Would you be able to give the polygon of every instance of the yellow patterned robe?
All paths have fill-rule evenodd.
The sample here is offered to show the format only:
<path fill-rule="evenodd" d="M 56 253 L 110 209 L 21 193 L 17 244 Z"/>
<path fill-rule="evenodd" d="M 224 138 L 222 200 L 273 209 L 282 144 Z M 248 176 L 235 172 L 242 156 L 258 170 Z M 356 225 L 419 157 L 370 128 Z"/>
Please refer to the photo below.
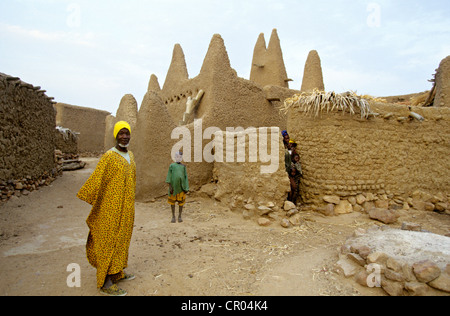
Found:
<path fill-rule="evenodd" d="M 86 221 L 90 231 L 86 245 L 87 257 L 90 264 L 97 269 L 97 287 L 101 288 L 104 284 L 107 275 L 115 275 L 115 279 L 120 279 L 124 277 L 123 270 L 127 267 L 129 247 L 132 235 L 135 213 L 136 167 L 133 154 L 129 151 L 131 163 L 117 153 L 109 150 L 101 159 L 93 173 L 77 194 L 77 197 L 93 206 L 90 214 Z"/>

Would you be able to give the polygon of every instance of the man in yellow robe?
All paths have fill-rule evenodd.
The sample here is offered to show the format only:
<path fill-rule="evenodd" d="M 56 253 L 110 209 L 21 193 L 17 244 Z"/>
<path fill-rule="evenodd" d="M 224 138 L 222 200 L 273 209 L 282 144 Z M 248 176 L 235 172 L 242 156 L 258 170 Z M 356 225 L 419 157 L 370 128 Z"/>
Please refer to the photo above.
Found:
<path fill-rule="evenodd" d="M 117 142 L 116 146 L 104 154 L 93 173 L 77 194 L 77 197 L 93 206 L 90 214 L 86 221 L 90 231 L 86 245 L 87 257 L 90 264 L 97 269 L 97 286 L 103 294 L 119 296 L 128 294 L 117 286 L 118 280 L 133 280 L 133 275 L 125 274 L 124 270 L 127 266 L 129 248 L 134 224 L 135 210 L 136 167 L 133 153 L 127 149 L 131 138 L 131 129 L 128 123 L 122 121 L 117 123 L 114 129 L 114 136 Z"/>

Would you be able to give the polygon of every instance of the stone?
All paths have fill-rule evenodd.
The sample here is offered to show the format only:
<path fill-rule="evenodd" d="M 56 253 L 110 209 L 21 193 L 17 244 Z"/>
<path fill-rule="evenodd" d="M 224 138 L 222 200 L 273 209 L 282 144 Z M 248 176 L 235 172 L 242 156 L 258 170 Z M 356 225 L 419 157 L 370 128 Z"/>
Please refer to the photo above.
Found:
<path fill-rule="evenodd" d="M 404 222 L 403 221 L 401 228 L 402 230 L 415 231 L 421 231 L 421 225 L 416 223 Z"/>
<path fill-rule="evenodd" d="M 339 197 L 340 196 L 331 195 L 333 196 L 326 195 L 322 197 L 325 202 L 333 204 L 338 205 L 341 201 Z"/>
<path fill-rule="evenodd" d="M 386 279 L 382 279 L 381 286 L 385 292 L 391 296 L 403 296 L 403 287 L 402 283 Z"/>
<path fill-rule="evenodd" d="M 280 225 L 285 228 L 289 228 L 291 225 L 289 220 L 285 218 L 281 220 Z"/>
<path fill-rule="evenodd" d="M 257 208 L 252 204 L 247 204 L 243 206 L 246 208 L 244 209 L 250 210 L 254 210 Z"/>
<path fill-rule="evenodd" d="M 375 263 L 382 265 L 385 265 L 388 258 L 389 258 L 385 253 L 381 252 L 373 252 L 367 256 L 367 262 L 368 264 Z"/>
<path fill-rule="evenodd" d="M 269 219 L 265 218 L 262 218 L 262 217 L 258 219 L 258 223 L 259 225 L 264 227 L 269 226 L 271 225 L 271 221 Z"/>
<path fill-rule="evenodd" d="M 317 208 L 317 211 L 326 216 L 334 216 L 335 214 L 334 210 L 335 206 L 335 205 L 330 203 L 326 205 L 328 206 L 322 207 Z"/>
<path fill-rule="evenodd" d="M 296 206 L 294 203 L 293 203 L 289 201 L 285 201 L 283 208 L 285 211 L 289 211 L 297 207 Z"/>
<path fill-rule="evenodd" d="M 351 261 L 347 258 L 343 257 L 337 263 L 338 271 L 342 273 L 345 277 L 349 277 L 353 276 L 357 273 L 358 269 L 357 265 Z"/>
<path fill-rule="evenodd" d="M 365 260 L 366 260 L 369 255 L 372 251 L 368 246 L 364 245 L 359 245 L 355 247 L 352 246 L 352 250 Z"/>
<path fill-rule="evenodd" d="M 364 195 L 360 194 L 356 196 L 356 202 L 360 205 L 362 205 L 365 201 L 366 203 L 366 199 Z"/>
<path fill-rule="evenodd" d="M 362 257 L 357 254 L 353 253 L 348 253 L 347 256 L 347 258 L 351 260 L 361 266 L 364 267 L 364 266 L 366 263 L 366 262 Z"/>
<path fill-rule="evenodd" d="M 289 222 L 294 226 L 300 226 L 302 223 L 302 219 L 300 215 L 301 214 L 296 214 L 294 215 L 289 218 Z"/>
<path fill-rule="evenodd" d="M 339 202 L 339 204 L 335 207 L 334 211 L 336 215 L 344 214 L 348 214 L 353 212 L 353 208 L 351 204 L 351 203 L 346 200 L 343 200 Z"/>
<path fill-rule="evenodd" d="M 433 262 L 429 260 L 425 260 L 413 264 L 412 268 L 415 276 L 420 282 L 427 283 L 434 280 L 438 277 L 440 276 L 441 272 L 440 268 Z"/>
<path fill-rule="evenodd" d="M 355 281 L 359 284 L 363 286 L 368 287 L 367 279 L 369 276 L 369 275 L 365 270 L 361 270 L 355 277 Z"/>
<path fill-rule="evenodd" d="M 260 206 L 258 207 L 259 215 L 261 216 L 269 214 L 271 211 L 272 213 L 272 209 L 268 207 L 264 206 Z"/>
<path fill-rule="evenodd" d="M 388 279 L 393 281 L 402 282 L 404 281 L 404 278 L 402 274 L 394 271 L 390 269 L 385 269 L 384 272 L 384 276 Z"/>
<path fill-rule="evenodd" d="M 389 257 L 386 262 L 386 267 L 394 271 L 399 273 L 403 271 L 402 270 L 403 265 L 396 260 L 390 257 Z"/>
<path fill-rule="evenodd" d="M 388 209 L 389 207 L 389 201 L 387 200 L 377 200 L 375 201 L 374 202 L 375 208 Z"/>
<path fill-rule="evenodd" d="M 24 187 L 22 183 L 21 182 L 17 182 L 15 185 L 15 189 L 18 190 L 22 190 Z"/>
<path fill-rule="evenodd" d="M 431 290 L 431 289 L 427 284 L 416 282 L 406 282 L 404 288 L 408 291 L 409 295 L 414 296 L 428 296 L 432 295 Z"/>
<path fill-rule="evenodd" d="M 439 277 L 438 277 L 427 284 L 436 289 L 450 293 L 450 275 L 446 273 L 441 273 Z"/>
<path fill-rule="evenodd" d="M 441 202 L 439 202 L 435 204 L 435 206 L 436 210 L 440 212 L 444 212 L 445 210 L 449 208 L 447 203 Z"/>
<path fill-rule="evenodd" d="M 395 211 L 391 210 L 375 208 L 372 208 L 372 209 L 368 211 L 369 217 L 376 220 L 383 222 L 385 224 L 389 224 L 394 223 L 397 221 L 398 217 L 397 213 Z"/>
<path fill-rule="evenodd" d="M 289 217 L 290 217 L 298 213 L 298 210 L 296 209 L 292 209 L 288 211 L 286 215 Z"/>

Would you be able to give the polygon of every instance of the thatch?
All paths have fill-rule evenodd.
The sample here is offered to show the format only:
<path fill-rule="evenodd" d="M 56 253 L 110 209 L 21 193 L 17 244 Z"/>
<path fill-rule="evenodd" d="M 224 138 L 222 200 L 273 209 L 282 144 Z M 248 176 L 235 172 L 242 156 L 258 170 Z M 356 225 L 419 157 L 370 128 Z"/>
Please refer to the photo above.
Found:
<path fill-rule="evenodd" d="M 337 93 L 315 90 L 312 92 L 303 92 L 285 100 L 284 105 L 280 110 L 286 113 L 290 108 L 296 108 L 306 113 L 310 113 L 317 117 L 322 112 L 342 111 L 343 113 L 348 112 L 353 115 L 359 111 L 361 118 L 368 118 L 371 113 L 370 106 L 368 100 L 358 95 L 354 92 Z"/>

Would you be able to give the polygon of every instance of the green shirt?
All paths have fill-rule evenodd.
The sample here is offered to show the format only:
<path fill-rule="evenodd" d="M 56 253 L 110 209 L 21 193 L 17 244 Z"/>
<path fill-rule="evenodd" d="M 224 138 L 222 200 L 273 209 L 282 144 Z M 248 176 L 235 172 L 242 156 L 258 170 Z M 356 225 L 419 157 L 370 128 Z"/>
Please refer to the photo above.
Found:
<path fill-rule="evenodd" d="M 189 185 L 186 167 L 182 164 L 174 163 L 170 165 L 168 173 L 166 180 L 166 183 L 172 184 L 171 185 L 173 189 L 174 190 L 173 195 L 176 195 L 182 192 L 188 192 L 189 190 Z M 169 196 L 172 195 L 169 189 Z"/>

